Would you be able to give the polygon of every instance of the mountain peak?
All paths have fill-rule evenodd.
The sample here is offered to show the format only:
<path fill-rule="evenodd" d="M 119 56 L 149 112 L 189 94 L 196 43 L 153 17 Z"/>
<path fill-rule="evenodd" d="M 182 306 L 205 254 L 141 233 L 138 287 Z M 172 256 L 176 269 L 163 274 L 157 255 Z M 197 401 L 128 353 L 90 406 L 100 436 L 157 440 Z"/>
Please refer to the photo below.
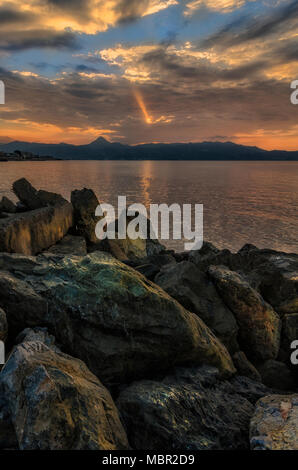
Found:
<path fill-rule="evenodd" d="M 89 145 L 109 145 L 110 143 L 109 141 L 104 138 L 104 137 L 101 136 L 96 139 L 97 140 L 92 141 Z"/>

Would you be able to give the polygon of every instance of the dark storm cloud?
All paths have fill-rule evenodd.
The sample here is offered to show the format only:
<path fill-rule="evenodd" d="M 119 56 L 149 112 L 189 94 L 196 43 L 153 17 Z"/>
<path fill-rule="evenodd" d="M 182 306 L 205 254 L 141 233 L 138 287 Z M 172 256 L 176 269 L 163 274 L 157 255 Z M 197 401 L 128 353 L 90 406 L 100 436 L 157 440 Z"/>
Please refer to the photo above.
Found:
<path fill-rule="evenodd" d="M 92 12 L 89 0 L 46 0 L 47 4 L 51 7 L 57 10 L 60 10 L 62 14 L 65 13 L 79 20 L 84 21 L 88 21 L 91 17 Z"/>
<path fill-rule="evenodd" d="M 150 0 L 119 0 L 115 8 L 115 11 L 118 17 L 118 23 L 124 23 L 134 21 L 141 16 L 147 9 L 150 3 Z"/>
<path fill-rule="evenodd" d="M 138 62 L 143 64 L 158 75 L 159 73 L 161 77 L 165 76 L 167 80 L 171 81 L 176 80 L 179 88 L 179 81 L 184 80 L 190 81 L 195 80 L 199 80 L 201 84 L 205 84 L 220 80 L 226 81 L 246 79 L 262 72 L 268 64 L 265 59 L 253 61 L 247 64 L 230 68 L 219 67 L 203 59 L 195 61 L 193 67 L 184 63 L 181 57 L 169 53 L 167 47 L 162 47 L 145 54 Z"/>
<path fill-rule="evenodd" d="M 9 6 L 9 4 L 4 4 L 4 5 L 0 7 L 0 25 L 9 25 L 18 23 L 23 24 L 33 20 L 35 16 L 29 12 L 27 12 L 19 11 Z"/>
<path fill-rule="evenodd" d="M 40 30 L 20 31 L 0 31 L 0 51 L 5 51 L 9 52 L 18 51 L 34 48 L 61 48 L 74 50 L 78 48 L 77 38 L 74 33 L 66 31 L 64 32 L 57 32 L 50 29 L 46 30 L 44 29 Z"/>
<path fill-rule="evenodd" d="M 263 39 L 284 29 L 287 31 L 294 28 L 297 23 L 298 11 L 298 1 L 294 0 L 285 6 L 279 9 L 270 16 L 266 17 L 258 17 L 251 19 L 251 17 L 243 17 L 231 23 L 202 42 L 203 47 L 219 46 L 220 48 L 229 47 L 254 40 Z"/>

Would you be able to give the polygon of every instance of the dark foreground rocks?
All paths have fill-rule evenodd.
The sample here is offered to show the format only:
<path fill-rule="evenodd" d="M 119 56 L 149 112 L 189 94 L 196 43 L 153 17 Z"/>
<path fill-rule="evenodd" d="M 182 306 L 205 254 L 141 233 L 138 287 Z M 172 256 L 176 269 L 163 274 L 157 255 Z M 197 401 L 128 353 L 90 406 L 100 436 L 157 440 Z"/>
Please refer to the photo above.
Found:
<path fill-rule="evenodd" d="M 97 240 L 95 235 L 97 198 L 92 190 L 73 191 L 71 204 L 55 193 L 35 190 L 26 180 L 20 180 L 13 186 L 20 200 L 16 205 L 4 199 L 0 211 L 0 287 L 0 338 L 2 350 L 5 342 L 7 362 L 0 373 L 0 449 L 87 449 L 124 450 L 129 448 L 162 451 L 206 449 L 297 449 L 297 404 L 298 378 L 296 361 L 298 345 L 298 255 L 266 251 L 247 244 L 237 253 L 219 249 L 205 242 L 201 250 L 188 253 L 169 252 L 156 240 Z"/>
<path fill-rule="evenodd" d="M 252 450 L 298 450 L 298 394 L 294 395 L 270 395 L 260 399 L 257 404 L 255 412 L 250 425 L 250 441 Z"/>
<path fill-rule="evenodd" d="M 254 403 L 262 396 L 268 393 L 268 389 L 262 385 L 245 378 L 234 379 L 230 382 L 220 380 L 218 372 L 215 368 L 204 367 L 195 369 L 177 369 L 174 375 L 167 377 L 161 381 L 142 381 L 133 384 L 121 393 L 117 401 L 131 444 L 135 449 L 183 451 L 188 450 L 243 450 L 249 448 L 248 433 L 249 423 L 254 411 Z"/>
<path fill-rule="evenodd" d="M 198 316 L 186 310 L 157 286 L 147 280 L 139 273 L 105 253 L 95 252 L 85 257 L 70 256 L 66 257 L 46 256 L 31 259 L 32 265 L 30 275 L 22 259 L 15 255 L 5 255 L 9 260 L 6 265 L 11 267 L 9 273 L 2 273 L 6 294 L 0 299 L 6 311 L 9 325 L 16 335 L 18 323 L 21 329 L 30 326 L 48 326 L 65 350 L 85 361 L 88 367 L 106 384 L 116 384 L 151 375 L 155 371 L 164 371 L 176 364 L 208 364 L 216 366 L 224 376 L 232 375 L 235 371 L 231 357 L 225 347 L 213 334 Z M 17 302 L 11 301 L 15 297 Z"/>
<path fill-rule="evenodd" d="M 83 363 L 52 348 L 37 340 L 28 342 L 25 337 L 24 342 L 16 346 L 0 375 L 0 396 L 5 397 L 2 404 L 8 412 L 15 433 L 19 448 L 23 450 L 115 450 L 128 449 L 128 443 L 126 435 L 119 418 L 118 412 L 109 393 Z M 8 425 L 6 416 L 6 426 Z"/>

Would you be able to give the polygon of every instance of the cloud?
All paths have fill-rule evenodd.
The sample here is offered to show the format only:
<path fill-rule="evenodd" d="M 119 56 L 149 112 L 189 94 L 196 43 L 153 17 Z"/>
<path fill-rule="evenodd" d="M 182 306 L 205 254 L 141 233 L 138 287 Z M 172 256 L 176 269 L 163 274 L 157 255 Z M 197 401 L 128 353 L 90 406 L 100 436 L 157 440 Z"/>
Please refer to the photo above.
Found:
<path fill-rule="evenodd" d="M 74 50 L 78 48 L 77 38 L 73 32 L 56 32 L 52 30 L 42 29 L 38 30 L 20 31 L 0 31 L 0 51 L 12 52 L 35 48 L 69 49 Z"/>
<path fill-rule="evenodd" d="M 222 13 L 228 13 L 243 6 L 249 1 L 256 1 L 254 0 L 194 0 L 186 4 L 186 9 L 184 14 L 187 16 L 191 16 L 198 10 L 204 8 L 213 11 L 218 11 Z"/>
<path fill-rule="evenodd" d="M 263 40 L 275 34 L 284 32 L 289 33 L 289 31 L 297 31 L 298 21 L 298 4 L 297 0 L 293 0 L 280 8 L 276 8 L 270 16 L 260 16 L 255 18 L 247 17 L 243 17 L 225 26 L 224 28 L 212 35 L 206 40 L 203 43 L 205 47 L 219 46 L 222 48 L 229 47 L 257 40 Z"/>
<path fill-rule="evenodd" d="M 156 13 L 169 7 L 178 4 L 178 0 L 27 0 L 25 3 L 18 0 L 10 0 L 10 2 L 5 2 L 0 9 L 0 23 L 2 28 L 9 31 L 12 25 L 16 28 L 21 27 L 19 33 L 26 31 L 47 29 L 57 33 L 64 33 L 66 29 L 81 33 L 94 34 L 104 31 L 121 23 L 134 20 L 149 15 Z"/>

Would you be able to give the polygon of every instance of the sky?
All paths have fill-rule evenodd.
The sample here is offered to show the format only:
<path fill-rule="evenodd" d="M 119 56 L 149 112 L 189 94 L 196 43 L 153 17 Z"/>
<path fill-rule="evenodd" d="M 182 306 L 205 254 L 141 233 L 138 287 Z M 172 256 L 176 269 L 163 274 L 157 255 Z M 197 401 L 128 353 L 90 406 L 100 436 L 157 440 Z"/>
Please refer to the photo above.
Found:
<path fill-rule="evenodd" d="M 84 144 L 102 136 L 111 141 L 124 143 L 226 141 L 270 149 L 298 150 L 298 107 L 290 103 L 291 82 L 298 79 L 298 0 L 37 0 L 0 0 L 0 79 L 5 83 L 6 103 L 0 106 L 0 142 L 19 140 L 54 143 L 61 142 Z"/>

